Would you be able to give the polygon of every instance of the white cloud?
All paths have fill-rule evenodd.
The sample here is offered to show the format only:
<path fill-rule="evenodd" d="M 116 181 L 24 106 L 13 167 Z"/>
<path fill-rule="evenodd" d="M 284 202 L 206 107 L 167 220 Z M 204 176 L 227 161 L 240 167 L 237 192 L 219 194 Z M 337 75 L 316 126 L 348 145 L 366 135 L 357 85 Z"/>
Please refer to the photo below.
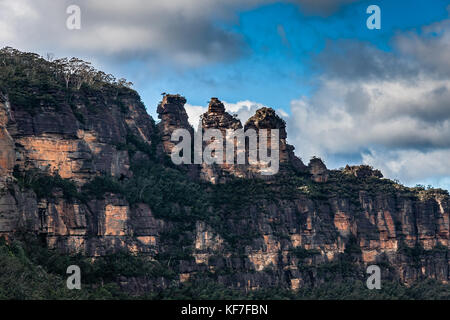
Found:
<path fill-rule="evenodd" d="M 53 52 L 59 56 L 64 55 L 87 57 L 91 60 L 103 60 L 107 58 L 144 59 L 183 66 L 197 66 L 214 62 L 234 59 L 246 51 L 246 45 L 239 35 L 221 28 L 219 24 L 225 22 L 238 23 L 238 11 L 249 10 L 262 5 L 277 2 L 273 0 L 173 0 L 167 1 L 145 0 L 57 0 L 0 0 L 0 46 L 13 46 L 18 49 L 42 53 Z M 81 30 L 66 30 L 67 6 L 76 4 L 81 8 Z M 330 5 L 332 1 L 286 0 L 284 1 L 303 5 L 307 8 L 314 7 L 314 11 L 328 11 L 332 6 L 335 10 L 338 6 Z M 338 3 L 350 2 L 342 0 Z"/>
<path fill-rule="evenodd" d="M 389 53 L 380 51 L 367 44 L 343 42 L 332 43 L 319 58 L 324 69 L 316 91 L 311 97 L 303 97 L 291 103 L 291 115 L 288 119 L 288 138 L 303 159 L 315 155 L 331 160 L 330 167 L 343 166 L 342 159 L 358 159 L 382 170 L 385 176 L 398 179 L 408 185 L 428 182 L 449 188 L 450 174 L 450 81 L 449 55 L 450 19 L 423 28 L 421 33 L 410 32 L 397 35 L 394 42 L 394 52 Z"/>
<path fill-rule="evenodd" d="M 227 112 L 231 114 L 236 114 L 237 116 L 241 121 L 243 125 L 244 125 L 249 118 L 255 114 L 256 110 L 267 106 L 261 103 L 260 103 L 247 100 L 243 101 L 240 101 L 236 103 L 232 103 L 224 102 L 225 107 Z"/>
<path fill-rule="evenodd" d="M 392 178 L 396 178 L 409 185 L 421 184 L 426 185 L 430 184 L 439 187 L 449 188 L 450 184 L 450 168 L 448 159 L 450 158 L 450 149 L 443 149 L 439 150 L 427 151 L 411 150 L 377 151 L 373 150 L 363 154 L 363 163 L 371 165 L 376 168 L 381 169 L 384 174 Z"/>
<path fill-rule="evenodd" d="M 441 74 L 444 73 L 447 77 L 450 73 L 450 19 L 448 19 L 443 21 L 434 23 L 428 26 L 422 28 L 420 35 L 415 32 L 410 32 L 400 35 L 395 39 L 395 43 L 400 52 L 405 55 L 420 61 L 422 67 L 427 68 L 431 71 Z"/>
<path fill-rule="evenodd" d="M 435 100 L 429 99 L 436 90 L 444 92 L 450 91 L 450 80 L 436 80 L 425 78 L 411 82 L 404 82 L 392 81 L 343 82 L 336 80 L 323 80 L 320 88 L 312 98 L 303 98 L 292 102 L 291 107 L 292 117 L 288 119 L 288 127 L 290 140 L 294 142 L 299 153 L 305 157 L 316 155 L 323 156 L 334 153 L 357 153 L 369 147 L 377 145 L 392 148 L 435 148 L 450 147 L 450 110 L 449 100 L 443 101 L 439 107 L 434 104 Z M 355 99 L 355 106 L 349 96 L 354 96 L 356 91 L 364 95 L 364 103 L 359 99 Z"/>
<path fill-rule="evenodd" d="M 197 129 L 199 124 L 200 118 L 200 116 L 208 110 L 208 107 L 198 106 L 194 106 L 186 103 L 185 108 L 189 118 L 189 122 L 193 127 L 196 131 Z"/>
<path fill-rule="evenodd" d="M 56 1 L 52 0 L 0 0 L 0 20 L 3 27 L 0 32 L 0 45 L 5 46 L 12 46 L 22 50 L 37 51 L 53 51 L 58 54 L 65 54 L 85 56 L 93 55 L 98 58 L 110 57 L 131 59 L 136 58 L 151 58 L 186 66 L 192 66 L 235 58 L 241 53 L 244 45 L 239 36 L 217 26 L 217 20 L 223 21 L 236 18 L 236 10 L 244 10 L 267 1 L 257 0 L 243 2 L 235 0 L 206 0 L 186 1 L 182 0 L 160 1 L 134 0 L 125 1 L 119 0 L 98 0 L 94 1 L 82 0 L 73 1 L 69 0 Z M 72 4 L 77 4 L 81 9 L 81 30 L 66 30 L 67 13 L 66 8 Z"/>

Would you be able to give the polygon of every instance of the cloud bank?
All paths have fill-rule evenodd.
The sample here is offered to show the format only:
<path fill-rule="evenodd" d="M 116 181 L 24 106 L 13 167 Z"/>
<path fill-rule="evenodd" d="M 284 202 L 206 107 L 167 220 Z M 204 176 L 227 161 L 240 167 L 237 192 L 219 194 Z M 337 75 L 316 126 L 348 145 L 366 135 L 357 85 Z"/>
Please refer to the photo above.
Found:
<path fill-rule="evenodd" d="M 187 67 L 194 67 L 210 63 L 233 60 L 245 53 L 247 49 L 246 45 L 239 35 L 224 28 L 222 24 L 239 22 L 237 13 L 260 6 L 277 2 L 273 0 L 195 0 L 191 1 L 181 0 L 160 1 L 152 0 L 59 0 L 0 0 L 0 45 L 11 46 L 23 50 L 47 52 L 51 51 L 59 55 L 75 55 L 92 57 L 96 59 L 149 60 Z M 328 0 L 313 1 L 309 0 L 287 0 L 283 2 L 297 4 L 316 14 L 328 13 L 339 8 L 339 4 L 346 4 L 349 0 L 334 1 Z M 65 13 L 69 5 L 78 5 L 81 10 L 81 30 L 68 30 L 65 23 L 70 14 Z"/>
<path fill-rule="evenodd" d="M 327 47 L 317 58 L 317 63 L 322 70 L 317 89 L 312 96 L 299 98 L 291 103 L 291 115 L 288 120 L 288 134 L 298 153 L 304 157 L 316 155 L 329 159 L 337 158 L 342 155 L 381 169 L 387 177 L 399 179 L 406 184 L 414 184 L 425 180 L 442 185 L 448 182 L 450 175 L 450 167 L 448 163 L 450 150 L 450 20 L 445 20 L 425 27 L 418 31 L 399 34 L 393 38 L 393 48 L 391 52 L 382 51 L 369 44 L 353 41 L 337 41 L 328 43 Z M 336 166 L 345 164 L 338 161 L 329 165 Z"/>

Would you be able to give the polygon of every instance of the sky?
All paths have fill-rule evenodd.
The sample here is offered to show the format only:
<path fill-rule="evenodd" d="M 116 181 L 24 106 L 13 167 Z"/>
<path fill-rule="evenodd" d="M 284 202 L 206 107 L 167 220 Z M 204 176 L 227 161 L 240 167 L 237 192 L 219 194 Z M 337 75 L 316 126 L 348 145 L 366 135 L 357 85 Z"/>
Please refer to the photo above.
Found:
<path fill-rule="evenodd" d="M 192 123 L 196 124 L 211 97 L 217 97 L 224 101 L 228 111 L 237 114 L 243 122 L 259 108 L 265 106 L 274 108 L 287 122 L 288 142 L 295 146 L 297 155 L 307 163 L 313 155 L 321 157 L 329 169 L 364 163 L 380 169 L 385 176 L 411 186 L 419 184 L 450 189 L 450 50 L 450 2 L 442 0 L 382 0 L 378 1 L 336 0 L 173 0 L 169 1 L 123 0 L 0 0 L 0 45 L 43 54 L 52 53 L 59 57 L 76 56 L 92 62 L 98 68 L 133 82 L 150 114 L 157 120 L 156 109 L 162 92 L 183 94 L 188 100 L 186 107 Z M 381 29 L 368 29 L 366 23 L 370 15 L 365 10 L 371 5 L 377 5 L 381 12 Z M 65 12 L 70 5 L 80 6 L 81 29 L 67 29 L 66 22 L 71 13 Z"/>

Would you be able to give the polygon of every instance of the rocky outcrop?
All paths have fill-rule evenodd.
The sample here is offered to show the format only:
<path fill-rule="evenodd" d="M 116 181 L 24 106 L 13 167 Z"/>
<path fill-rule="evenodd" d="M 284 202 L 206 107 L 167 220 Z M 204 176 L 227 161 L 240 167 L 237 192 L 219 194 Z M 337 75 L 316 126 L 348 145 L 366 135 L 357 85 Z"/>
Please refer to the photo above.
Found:
<path fill-rule="evenodd" d="M 202 130 L 203 144 L 203 150 L 208 146 L 214 149 L 211 143 L 216 140 L 208 140 L 204 133 L 211 129 L 218 130 L 221 134 L 223 141 L 223 158 L 213 164 L 206 164 L 204 160 L 200 167 L 199 178 L 213 183 L 224 183 L 233 177 L 248 178 L 260 178 L 271 179 L 270 175 L 264 175 L 262 171 L 267 171 L 268 165 L 264 163 L 258 158 L 256 163 L 250 163 L 249 155 L 250 149 L 249 136 L 245 142 L 234 138 L 233 134 L 240 130 L 244 133 L 253 130 L 258 137 L 260 130 L 266 130 L 268 147 L 267 155 L 271 155 L 271 130 L 278 130 L 279 138 L 278 144 L 279 152 L 279 167 L 276 173 L 287 174 L 294 172 L 306 172 L 307 168 L 303 163 L 294 153 L 294 147 L 287 144 L 286 123 L 270 108 L 264 108 L 257 110 L 254 116 L 249 119 L 243 128 L 239 119 L 226 112 L 224 104 L 217 98 L 212 97 L 208 107 L 208 111 L 201 116 L 201 127 L 197 130 Z M 157 110 L 161 121 L 158 125 L 161 133 L 165 152 L 170 155 L 175 144 L 171 139 L 172 133 L 177 129 L 187 129 L 193 139 L 194 135 L 193 128 L 189 125 L 187 114 L 184 108 L 185 98 L 178 95 L 165 95 Z M 244 163 L 238 162 L 239 145 L 243 145 Z M 227 151 L 233 153 L 233 163 L 227 162 L 226 155 Z M 227 139 L 233 141 L 234 150 L 228 150 Z M 257 141 L 256 154 L 260 152 L 261 141 Z M 192 138 L 191 144 L 195 143 Z"/>
<path fill-rule="evenodd" d="M 308 165 L 308 169 L 314 181 L 319 183 L 323 183 L 328 181 L 328 170 L 322 160 L 318 158 L 315 157 L 311 159 L 309 164 Z"/>
<path fill-rule="evenodd" d="M 255 115 L 248 119 L 245 125 L 245 130 L 251 129 L 255 130 L 258 135 L 260 130 L 267 130 L 268 142 L 269 147 L 271 144 L 271 130 L 277 129 L 279 133 L 279 159 L 281 171 L 282 174 L 291 172 L 291 167 L 301 172 L 305 171 L 306 167 L 300 159 L 294 153 L 295 148 L 291 145 L 287 144 L 286 122 L 279 117 L 272 108 L 268 108 L 264 107 L 256 111 Z M 260 170 L 252 170 L 257 172 Z"/>
<path fill-rule="evenodd" d="M 382 178 L 383 176 L 380 170 L 373 169 L 373 168 L 367 165 L 351 166 L 347 165 L 344 169 L 343 171 L 344 173 L 354 175 L 355 177 L 359 177 L 364 178 L 371 177 Z"/>
<path fill-rule="evenodd" d="M 204 130 L 209 129 L 218 129 L 222 131 L 225 136 L 226 130 L 228 129 L 235 130 L 243 128 L 240 120 L 234 117 L 225 111 L 225 107 L 221 101 L 217 98 L 211 98 L 211 100 L 208 107 L 208 111 L 202 115 L 202 127 Z"/>
<path fill-rule="evenodd" d="M 158 126 L 160 132 L 161 138 L 165 152 L 170 155 L 175 144 L 175 143 L 170 140 L 173 132 L 178 129 L 185 129 L 189 131 L 193 140 L 194 135 L 194 131 L 188 120 L 188 116 L 184 107 L 186 100 L 185 98 L 179 95 L 175 95 L 165 94 L 161 103 L 158 105 L 157 110 L 158 116 L 161 120 Z"/>
<path fill-rule="evenodd" d="M 239 141 L 235 140 L 233 144 L 234 148 L 233 153 L 235 161 L 232 163 L 227 163 L 226 158 L 226 152 L 231 152 L 227 147 L 226 139 L 231 139 L 231 134 L 229 130 L 235 131 L 243 128 L 240 120 L 234 117 L 225 111 L 225 107 L 221 101 L 217 98 L 211 98 L 208 108 L 208 111 L 201 116 L 201 129 L 204 135 L 207 130 L 219 130 L 222 136 L 222 150 L 224 150 L 222 157 L 219 162 L 211 165 L 204 162 L 201 164 L 200 179 L 214 183 L 223 183 L 227 181 L 228 177 L 245 177 L 246 169 L 246 164 L 237 164 L 237 146 Z M 209 140 L 204 138 L 203 146 L 203 150 L 212 143 L 218 143 L 217 141 Z M 211 155 L 217 157 L 216 153 Z"/>

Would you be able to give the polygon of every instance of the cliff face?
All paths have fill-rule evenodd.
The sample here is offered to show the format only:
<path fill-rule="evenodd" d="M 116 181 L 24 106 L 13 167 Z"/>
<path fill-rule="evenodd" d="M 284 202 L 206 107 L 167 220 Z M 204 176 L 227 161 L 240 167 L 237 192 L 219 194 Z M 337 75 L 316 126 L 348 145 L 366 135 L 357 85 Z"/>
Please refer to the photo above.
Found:
<path fill-rule="evenodd" d="M 117 100 L 106 97 L 92 97 L 88 96 L 83 98 L 89 101 L 90 107 L 76 97 L 72 103 L 72 108 L 62 101 L 58 111 L 51 107 L 43 107 L 36 110 L 34 115 L 24 111 L 18 106 L 12 106 L 11 113 L 7 128 L 16 145 L 17 158 L 15 163 L 22 169 L 28 169 L 35 168 L 59 174 L 62 178 L 72 179 L 78 183 L 82 183 L 99 174 L 106 174 L 114 176 L 129 175 L 129 157 L 127 152 L 120 149 L 120 145 L 126 143 L 127 135 L 134 134 L 151 145 L 151 136 L 155 129 L 151 119 L 140 101 L 132 97 L 124 97 Z M 77 114 L 83 118 L 77 119 Z"/>
<path fill-rule="evenodd" d="M 15 159 L 14 146 L 14 140 L 10 135 L 7 129 L 7 125 L 10 117 L 10 109 L 9 104 L 6 100 L 0 101 L 0 176 L 3 178 L 7 176 L 11 173 L 14 166 Z"/>
<path fill-rule="evenodd" d="M 132 211 L 122 195 L 110 194 L 103 200 L 94 199 L 88 202 L 64 198 L 60 189 L 39 197 L 29 190 L 20 188 L 12 175 L 13 171 L 32 182 L 39 172 L 73 181 L 78 188 L 98 176 L 110 176 L 119 179 L 129 178 L 134 174 L 130 171 L 131 153 L 124 147 L 129 139 L 137 139 L 151 148 L 155 144 L 160 144 L 152 139 L 157 130 L 140 99 L 133 91 L 125 89 L 120 92 L 108 91 L 80 91 L 73 94 L 69 103 L 62 92 L 51 92 L 54 98 L 54 104 L 46 105 L 42 104 L 34 105 L 31 112 L 19 104 L 10 103 L 7 93 L 2 93 L 3 98 L 0 102 L 0 170 L 2 174 L 2 189 L 0 201 L 0 234 L 7 236 L 18 230 L 35 231 L 52 247 L 57 247 L 68 252 L 80 251 L 92 255 L 101 255 L 111 249 L 126 248 L 136 252 L 142 243 L 146 245 L 148 236 L 129 238 L 130 231 L 128 224 L 133 222 L 130 216 L 136 216 L 137 223 L 145 223 L 136 211 Z M 151 213 L 144 220 L 151 220 Z M 132 155 L 138 157 L 139 153 Z"/>
<path fill-rule="evenodd" d="M 8 92 L 2 92 L 0 103 L 0 235 L 12 238 L 17 230 L 37 234 L 51 248 L 58 248 L 64 252 L 81 252 L 90 256 L 100 256 L 123 249 L 161 261 L 177 274 L 177 282 L 185 282 L 207 273 L 226 286 L 250 290 L 277 286 L 294 290 L 304 286 L 313 286 L 333 278 L 361 277 L 369 263 L 383 266 L 383 277 L 410 283 L 418 279 L 433 278 L 445 283 L 449 282 L 449 219 L 450 205 L 448 193 L 443 191 L 406 188 L 382 177 L 380 172 L 367 167 L 348 167 L 342 171 L 328 170 L 320 159 L 313 158 L 307 167 L 294 154 L 292 146 L 288 145 L 284 121 L 271 109 L 261 109 L 245 123 L 244 129 L 280 129 L 280 173 L 267 180 L 257 175 L 259 167 L 250 165 L 203 165 L 198 170 L 169 168 L 162 165 L 163 152 L 171 152 L 170 134 L 179 126 L 193 132 L 184 109 L 185 98 L 166 94 L 158 108 L 161 122 L 156 126 L 133 90 L 108 88 L 96 91 L 82 89 L 74 92 L 69 102 L 61 92 L 46 92 L 53 97 L 52 103 L 38 103 L 31 111 L 19 102 L 10 101 Z M 221 130 L 243 128 L 241 122 L 228 114 L 220 100 L 213 98 L 201 121 L 203 129 L 213 128 Z M 120 279 L 121 286 L 138 292 L 166 286 L 167 280 Z M 96 184 L 100 177 L 107 177 L 115 187 Z M 52 180 L 56 185 L 48 189 L 43 183 Z M 79 196 L 87 187 L 89 197 Z M 75 196 L 68 196 L 70 189 Z"/>

